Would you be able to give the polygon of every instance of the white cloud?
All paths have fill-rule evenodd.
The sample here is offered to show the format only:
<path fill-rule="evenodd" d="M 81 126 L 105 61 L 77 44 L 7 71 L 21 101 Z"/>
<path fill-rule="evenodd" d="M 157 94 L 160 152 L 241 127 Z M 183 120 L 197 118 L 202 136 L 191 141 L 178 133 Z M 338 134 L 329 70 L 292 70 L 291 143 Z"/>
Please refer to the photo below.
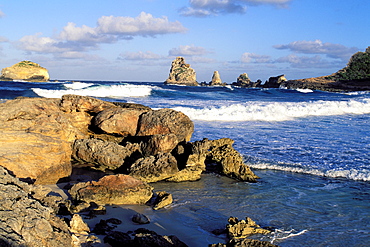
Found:
<path fill-rule="evenodd" d="M 141 12 L 138 16 L 134 18 L 130 17 L 124 17 L 104 16 L 98 19 L 98 25 L 97 29 L 99 33 L 106 34 L 110 34 L 120 36 L 153 36 L 161 34 L 178 33 L 184 32 L 187 30 L 179 21 L 170 22 L 167 17 L 157 18 L 153 17 L 150 13 Z"/>
<path fill-rule="evenodd" d="M 9 41 L 6 37 L 2 36 L 0 36 L 0 42 L 8 42 Z"/>
<path fill-rule="evenodd" d="M 237 13 L 241 14 L 245 13 L 248 5 L 251 6 L 266 4 L 270 5 L 274 5 L 280 7 L 286 7 L 291 0 L 190 0 L 189 3 L 190 6 L 187 6 L 180 9 L 180 14 L 184 16 L 190 16 L 203 17 L 213 15 L 233 13 Z"/>
<path fill-rule="evenodd" d="M 257 55 L 259 54 L 245 52 L 245 53 L 242 54 L 241 61 L 244 63 L 267 63 L 271 62 L 271 57 L 266 55 Z"/>
<path fill-rule="evenodd" d="M 189 56 L 204 55 L 210 53 L 206 49 L 202 47 L 198 47 L 191 45 L 187 45 L 183 46 L 179 46 L 178 48 L 173 48 L 169 51 L 169 55 L 172 56 Z"/>
<path fill-rule="evenodd" d="M 163 57 L 150 51 L 144 52 L 140 51 L 138 52 L 128 52 L 121 54 L 120 55 L 119 59 L 132 60 L 147 60 L 149 59 L 153 60 L 160 59 Z"/>
<path fill-rule="evenodd" d="M 358 48 L 354 47 L 347 47 L 343 45 L 339 44 L 328 43 L 324 43 L 320 40 L 313 41 L 297 41 L 284 45 L 275 45 L 274 48 L 282 50 L 284 49 L 289 50 L 293 52 L 305 54 L 324 54 L 331 58 L 340 59 L 347 61 L 353 54 L 359 50 Z"/>
<path fill-rule="evenodd" d="M 180 33 L 187 30 L 179 21 L 170 22 L 167 17 L 156 18 L 146 12 L 141 12 L 139 16 L 135 17 L 125 17 L 103 16 L 97 20 L 97 27 L 91 27 L 84 25 L 77 27 L 75 23 L 69 22 L 58 35 L 53 38 L 49 37 L 42 37 L 41 33 L 25 36 L 20 39 L 17 46 L 20 49 L 30 52 L 49 54 L 53 54 L 57 57 L 62 58 L 86 58 L 80 53 L 93 49 L 97 49 L 99 44 L 104 43 L 114 43 L 121 39 L 131 39 L 135 36 L 149 36 L 154 37 L 157 35 L 162 35 L 172 33 Z"/>
<path fill-rule="evenodd" d="M 0 18 L 4 17 L 5 15 L 0 9 Z"/>

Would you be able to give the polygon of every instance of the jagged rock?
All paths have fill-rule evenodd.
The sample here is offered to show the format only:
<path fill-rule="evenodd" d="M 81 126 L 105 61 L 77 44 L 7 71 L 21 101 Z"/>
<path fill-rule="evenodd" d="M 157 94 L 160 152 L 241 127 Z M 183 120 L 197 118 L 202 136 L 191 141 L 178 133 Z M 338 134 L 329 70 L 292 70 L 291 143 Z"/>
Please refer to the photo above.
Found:
<path fill-rule="evenodd" d="M 287 79 L 286 79 L 284 74 L 274 77 L 270 77 L 268 81 L 267 80 L 263 86 L 265 88 L 278 88 L 280 87 L 282 83 L 287 81 Z"/>
<path fill-rule="evenodd" d="M 245 238 L 251 235 L 258 234 L 267 234 L 271 232 L 271 231 L 262 228 L 254 222 L 251 218 L 247 217 L 246 216 L 246 220 L 238 220 L 238 218 L 234 217 L 230 217 L 228 220 L 228 225 L 226 226 L 227 234 L 230 239 L 235 238 Z"/>
<path fill-rule="evenodd" d="M 156 191 L 156 196 L 153 204 L 153 208 L 154 210 L 158 210 L 167 206 L 171 204 L 172 204 L 173 200 L 172 194 L 168 193 L 164 191 L 158 191 L 157 193 Z"/>
<path fill-rule="evenodd" d="M 142 138 L 142 140 L 140 144 L 141 149 L 144 156 L 148 156 L 155 155 L 161 152 L 165 153 L 169 153 L 177 146 L 178 142 L 177 136 L 174 134 L 166 134 L 162 135 L 158 134 L 156 135 L 146 136 Z"/>
<path fill-rule="evenodd" d="M 112 231 L 108 233 L 108 235 L 104 237 L 104 242 L 109 244 L 109 245 L 113 247 L 132 246 L 133 241 L 132 240 L 130 236 L 130 234 L 121 232 L 119 231 Z"/>
<path fill-rule="evenodd" d="M 145 246 L 176 247 L 186 247 L 187 245 L 181 241 L 175 236 L 171 235 L 172 236 L 162 236 L 157 234 L 156 232 L 148 230 L 143 228 L 138 228 L 140 229 L 135 230 L 135 235 L 133 242 L 133 246 Z"/>
<path fill-rule="evenodd" d="M 34 247 L 45 246 L 49 247 L 60 246 L 66 247 L 71 246 L 72 241 L 67 224 L 55 215 L 53 209 L 43 205 L 38 200 L 33 197 L 33 190 L 32 185 L 27 184 L 10 175 L 5 168 L 0 167 L 0 246 L 27 246 Z"/>
<path fill-rule="evenodd" d="M 127 108 L 115 107 L 117 108 L 110 108 L 102 111 L 94 118 L 92 122 L 93 126 L 104 132 L 104 133 L 113 134 L 124 136 L 130 135 L 132 136 L 136 135 L 139 117 L 139 116 L 146 111 Z"/>
<path fill-rule="evenodd" d="M 188 116 L 181 112 L 170 109 L 165 108 L 163 109 L 156 110 L 144 113 L 140 116 L 138 127 L 137 136 L 145 136 L 159 134 L 175 134 L 179 142 L 184 141 L 189 141 L 193 133 L 194 129 L 194 125 Z"/>
<path fill-rule="evenodd" d="M 190 65 L 185 63 L 185 59 L 182 57 L 178 57 L 173 61 L 172 62 L 171 67 L 168 79 L 165 82 L 165 84 L 176 84 L 192 86 L 197 86 L 199 85 L 197 81 L 196 80 L 196 75 L 195 70 L 190 67 Z"/>
<path fill-rule="evenodd" d="M 240 74 L 236 82 L 232 83 L 232 85 L 245 88 L 254 87 L 260 87 L 262 82 L 261 80 L 257 80 L 257 82 L 252 82 L 249 78 L 247 73 L 242 73 L 244 74 Z"/>
<path fill-rule="evenodd" d="M 49 74 L 47 69 L 42 67 L 38 64 L 30 61 L 22 61 L 16 64 L 15 64 L 10 67 L 4 68 L 1 70 L 1 74 L 0 79 L 5 80 L 17 80 L 38 81 L 42 82 L 44 81 L 48 81 L 50 78 Z"/>
<path fill-rule="evenodd" d="M 179 171 L 178 168 L 176 159 L 169 153 L 159 153 L 154 156 L 145 157 L 137 160 L 129 169 L 129 175 L 148 183 L 161 181 L 166 179 L 174 175 Z"/>
<path fill-rule="evenodd" d="M 219 243 L 217 244 L 212 244 L 208 246 L 210 247 L 278 247 L 278 245 L 275 245 L 271 243 L 270 242 L 244 238 L 245 239 L 232 239 L 226 244 Z"/>
<path fill-rule="evenodd" d="M 211 86 L 220 85 L 224 85 L 224 84 L 221 79 L 218 71 L 214 71 L 214 74 L 213 74 L 211 82 L 208 84 Z"/>
<path fill-rule="evenodd" d="M 252 182 L 256 182 L 257 176 L 252 172 L 248 166 L 244 164 L 241 154 L 232 147 L 234 140 L 227 138 L 222 138 L 222 139 L 210 141 L 210 149 L 209 153 L 207 157 L 207 161 L 211 163 L 216 163 L 221 166 L 217 169 L 221 169 L 221 173 L 225 174 L 227 176 L 238 179 L 244 181 Z"/>
<path fill-rule="evenodd" d="M 71 219 L 70 222 L 70 229 L 72 233 L 89 233 L 90 231 L 90 230 L 89 226 L 85 223 L 80 215 L 76 214 L 74 214 Z"/>
<path fill-rule="evenodd" d="M 138 213 L 136 214 L 132 217 L 132 221 L 135 223 L 140 224 L 149 224 L 150 222 L 150 220 L 146 215 Z"/>
<path fill-rule="evenodd" d="M 124 165 L 126 159 L 128 159 L 134 155 L 139 155 L 140 151 L 140 146 L 137 144 L 127 143 L 125 147 L 113 142 L 109 142 L 97 139 L 79 139 L 81 140 L 76 140 L 73 146 L 73 158 L 80 162 L 84 162 L 91 163 L 96 165 L 95 169 L 104 171 L 108 169 L 111 170 L 115 170 L 119 168 Z"/>
<path fill-rule="evenodd" d="M 127 175 L 117 174 L 119 175 L 109 175 L 102 178 L 98 181 L 94 181 L 83 183 L 77 183 L 68 191 L 73 199 L 78 201 L 79 200 L 87 202 L 94 202 L 100 205 L 111 204 L 144 204 L 149 201 L 152 196 L 152 192 L 153 188 L 146 183 L 131 176 Z"/>

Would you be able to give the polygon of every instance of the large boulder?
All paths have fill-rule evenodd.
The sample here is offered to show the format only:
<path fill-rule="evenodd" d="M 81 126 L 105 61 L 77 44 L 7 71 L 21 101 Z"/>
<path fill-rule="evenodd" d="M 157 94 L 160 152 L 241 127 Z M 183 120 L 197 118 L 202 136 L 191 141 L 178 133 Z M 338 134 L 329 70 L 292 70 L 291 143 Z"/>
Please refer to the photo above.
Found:
<path fill-rule="evenodd" d="M 0 167 L 0 246 L 24 246 L 37 247 L 41 246 L 48 247 L 65 247 L 72 246 L 72 241 L 67 224 L 56 216 L 53 209 L 41 204 L 40 200 L 33 198 L 33 190 L 32 186 L 20 181 L 16 178 L 10 175 L 6 169 Z"/>
<path fill-rule="evenodd" d="M 157 134 L 155 135 L 154 135 L 142 137 L 142 141 L 140 142 L 140 146 L 143 154 L 144 156 L 148 156 L 155 155 L 162 152 L 163 153 L 170 153 L 178 144 L 178 139 L 176 135 L 174 134 Z"/>
<path fill-rule="evenodd" d="M 194 130 L 194 125 L 188 116 L 181 112 L 166 108 L 162 109 L 156 110 L 144 113 L 140 116 L 138 127 L 137 136 L 145 136 L 159 134 L 175 134 L 179 142 L 184 141 L 190 141 L 192 135 Z"/>
<path fill-rule="evenodd" d="M 69 191 L 72 198 L 77 201 L 82 201 L 90 203 L 93 202 L 97 204 L 103 205 L 108 204 L 144 204 L 149 201 L 153 194 L 153 188 L 146 183 L 131 176 L 127 175 L 117 174 L 119 175 L 109 175 L 102 178 L 98 181 L 93 181 L 82 183 L 78 183 L 73 186 Z"/>
<path fill-rule="evenodd" d="M 148 183 L 153 182 L 164 180 L 173 176 L 179 171 L 178 168 L 176 159 L 172 155 L 168 153 L 159 153 L 156 155 L 143 158 L 139 159 L 130 167 L 129 171 L 130 171 L 129 175 L 139 179 Z"/>
<path fill-rule="evenodd" d="M 0 79 L 7 80 L 17 80 L 38 81 L 47 81 L 50 79 L 49 74 L 47 69 L 42 67 L 38 64 L 30 61 L 22 61 L 16 64 L 15 64 L 10 67 L 4 68 L 1 70 L 1 74 Z"/>
<path fill-rule="evenodd" d="M 124 136 L 128 136 L 128 135 L 132 136 L 136 135 L 139 117 L 143 113 L 148 111 L 134 109 L 130 108 L 125 108 L 117 107 L 115 108 L 111 108 L 101 111 L 93 120 L 93 126 L 105 133 L 119 135 Z"/>
<path fill-rule="evenodd" d="M 191 86 L 197 86 L 199 85 L 197 81 L 196 80 L 196 75 L 195 70 L 190 67 L 190 65 L 185 63 L 185 59 L 182 57 L 178 57 L 173 61 L 172 62 L 171 67 L 168 79 L 165 82 L 165 84 L 175 84 Z"/>
<path fill-rule="evenodd" d="M 98 139 L 79 139 L 81 140 L 76 140 L 73 146 L 73 158 L 81 163 L 89 163 L 95 165 L 95 169 L 104 171 L 108 169 L 111 170 L 115 170 L 119 168 L 124 165 L 125 161 L 134 155 L 140 155 L 140 148 L 139 144 L 134 144 L 128 143 L 124 146 L 118 144 L 113 142 L 105 141 Z"/>

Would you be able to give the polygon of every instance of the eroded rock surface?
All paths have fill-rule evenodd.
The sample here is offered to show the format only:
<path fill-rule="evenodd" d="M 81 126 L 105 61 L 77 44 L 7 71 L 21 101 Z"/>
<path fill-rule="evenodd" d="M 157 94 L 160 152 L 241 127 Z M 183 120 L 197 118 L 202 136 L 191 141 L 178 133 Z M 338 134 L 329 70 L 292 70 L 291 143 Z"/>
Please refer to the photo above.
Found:
<path fill-rule="evenodd" d="M 185 63 L 185 59 L 182 57 L 178 57 L 173 61 L 172 62 L 171 67 L 168 79 L 165 82 L 165 84 L 175 84 L 191 86 L 197 86 L 199 85 L 197 81 L 196 80 L 196 74 L 195 70 L 190 67 L 190 65 Z"/>

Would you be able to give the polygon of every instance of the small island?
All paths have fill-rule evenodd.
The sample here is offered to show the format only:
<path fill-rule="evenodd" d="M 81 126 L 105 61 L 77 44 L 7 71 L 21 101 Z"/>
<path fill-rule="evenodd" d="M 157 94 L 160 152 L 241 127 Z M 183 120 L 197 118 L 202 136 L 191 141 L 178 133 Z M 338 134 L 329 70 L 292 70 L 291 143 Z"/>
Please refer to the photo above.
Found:
<path fill-rule="evenodd" d="M 9 81 L 16 80 L 22 80 L 29 81 L 42 82 L 49 81 L 50 77 L 47 69 L 43 67 L 42 68 L 39 64 L 29 61 L 22 61 L 9 67 L 3 68 L 1 72 L 0 80 L 5 80 Z"/>

